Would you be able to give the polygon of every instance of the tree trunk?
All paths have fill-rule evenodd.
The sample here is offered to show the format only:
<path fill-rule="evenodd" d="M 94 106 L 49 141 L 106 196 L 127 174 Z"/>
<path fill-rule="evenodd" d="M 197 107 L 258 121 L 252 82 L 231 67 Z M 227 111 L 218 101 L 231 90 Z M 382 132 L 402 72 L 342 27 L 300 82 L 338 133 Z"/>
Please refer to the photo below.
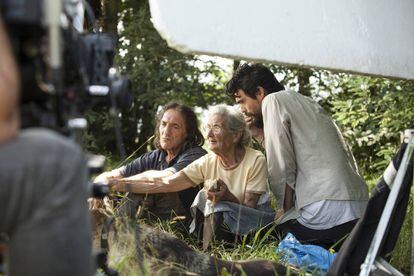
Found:
<path fill-rule="evenodd" d="M 104 31 L 109 33 L 113 35 L 117 38 L 117 31 L 118 17 L 119 5 L 119 1 L 115 0 L 101 0 L 102 12 L 102 26 Z"/>
<path fill-rule="evenodd" d="M 311 95 L 311 89 L 310 82 L 309 78 L 312 76 L 312 72 L 310 69 L 304 68 L 298 68 L 297 71 L 297 75 L 299 87 L 299 92 L 304 95 L 310 97 Z"/>
<path fill-rule="evenodd" d="M 233 63 L 233 73 L 236 71 L 240 64 L 240 60 L 234 60 Z"/>

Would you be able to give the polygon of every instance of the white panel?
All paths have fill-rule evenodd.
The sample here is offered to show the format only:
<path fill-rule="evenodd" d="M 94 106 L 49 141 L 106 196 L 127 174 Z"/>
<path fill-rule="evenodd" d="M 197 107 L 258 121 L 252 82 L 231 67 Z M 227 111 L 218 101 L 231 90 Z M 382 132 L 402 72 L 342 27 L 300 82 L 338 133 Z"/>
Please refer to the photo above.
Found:
<path fill-rule="evenodd" d="M 414 0 L 260 0 L 150 0 L 151 14 L 154 25 L 171 47 L 185 53 L 211 54 L 220 56 L 287 64 L 293 64 L 367 74 L 410 79 L 414 79 Z"/>

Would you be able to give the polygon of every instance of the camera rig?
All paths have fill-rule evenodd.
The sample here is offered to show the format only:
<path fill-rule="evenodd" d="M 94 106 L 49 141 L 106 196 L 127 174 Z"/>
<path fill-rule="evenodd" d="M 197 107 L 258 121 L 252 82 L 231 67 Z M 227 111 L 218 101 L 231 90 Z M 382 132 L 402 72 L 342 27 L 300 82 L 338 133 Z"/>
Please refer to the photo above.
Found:
<path fill-rule="evenodd" d="M 21 105 L 22 127 L 39 126 L 52 128 L 66 135 L 71 135 L 77 129 L 82 129 L 86 127 L 86 122 L 83 118 L 84 112 L 95 105 L 105 105 L 113 109 L 129 107 L 132 102 L 131 83 L 129 79 L 120 75 L 113 65 L 116 52 L 116 41 L 114 36 L 98 31 L 93 13 L 87 1 L 73 0 L 0 0 L 0 10 L 8 32 L 20 71 L 22 87 Z M 85 25 L 91 32 L 84 32 Z"/>
<path fill-rule="evenodd" d="M 85 129 L 87 125 L 84 115 L 87 110 L 96 105 L 107 106 L 114 120 L 116 138 L 121 157 L 125 156 L 121 135 L 118 108 L 128 108 L 133 103 L 131 81 L 126 77 L 121 75 L 114 66 L 114 59 L 116 52 L 116 38 L 112 35 L 98 31 L 97 25 L 92 9 L 86 1 L 78 0 L 0 0 L 0 10 L 1 18 L 5 24 L 19 70 L 21 81 L 21 101 L 20 108 L 22 128 L 37 126 L 50 128 L 63 134 L 77 139 L 81 130 Z M 91 172 L 98 172 L 103 169 L 104 157 L 89 155 L 88 165 Z M 90 187 L 94 197 L 103 197 L 108 191 L 108 186 L 95 184 Z M 98 258 L 99 265 L 108 275 L 112 274 L 106 265 L 105 255 L 100 254 Z"/>
<path fill-rule="evenodd" d="M 121 75 L 114 66 L 114 59 L 116 52 L 116 41 L 115 36 L 98 31 L 96 22 L 92 9 L 86 1 L 78 0 L 0 0 L 0 12 L 5 23 L 19 69 L 21 78 L 21 103 L 20 107 L 21 119 L 23 128 L 36 126 L 47 127 L 78 140 L 80 131 L 86 128 L 87 122 L 84 117 L 85 112 L 93 106 L 107 106 L 114 120 L 115 132 L 118 148 L 121 158 L 125 157 L 120 127 L 118 108 L 128 108 L 132 103 L 131 81 L 126 77 Z M 95 172 L 99 171 L 99 166 L 94 165 L 91 169 Z M 99 159 L 95 158 L 94 163 Z"/>

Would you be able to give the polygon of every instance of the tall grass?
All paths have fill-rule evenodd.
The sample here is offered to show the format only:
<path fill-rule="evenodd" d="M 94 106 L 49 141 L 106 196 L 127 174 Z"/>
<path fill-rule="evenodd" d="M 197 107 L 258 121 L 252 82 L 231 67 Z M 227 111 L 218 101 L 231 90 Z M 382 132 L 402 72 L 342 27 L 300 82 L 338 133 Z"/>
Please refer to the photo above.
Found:
<path fill-rule="evenodd" d="M 117 226 L 117 238 L 110 241 L 110 250 L 108 255 L 109 261 L 109 265 L 114 268 L 122 275 L 168 275 L 171 271 L 172 265 L 176 274 L 178 267 L 183 275 L 194 275 L 187 271 L 178 264 L 162 263 L 147 257 L 139 254 L 134 235 L 134 230 L 132 226 L 124 223 Z M 213 243 L 210 252 L 206 253 L 228 261 L 243 261 L 257 259 L 264 259 L 274 261 L 280 261 L 281 258 L 275 250 L 281 237 L 271 237 L 271 230 L 267 229 L 265 233 L 258 233 L 252 237 L 244 237 L 237 244 L 233 246 L 220 242 Z M 409 274 L 410 269 L 412 238 L 413 208 L 413 200 L 411 195 L 407 214 L 396 246 L 392 253 L 391 264 L 400 271 L 405 274 Z M 162 221 L 151 221 L 143 219 L 137 223 L 148 224 L 156 229 L 172 234 L 183 241 L 195 250 L 200 250 L 200 242 L 194 237 L 189 234 L 182 220 Z M 367 177 L 370 190 L 375 186 L 378 176 Z M 219 275 L 229 275 L 229 271 L 222 271 Z M 106 208 L 112 208 L 111 204 L 107 204 Z M 303 271 L 299 274 L 306 275 Z M 109 213 L 113 213 L 112 209 Z"/>
<path fill-rule="evenodd" d="M 413 203 L 412 192 L 411 194 L 408 209 L 401 231 L 395 248 L 392 253 L 391 264 L 405 275 L 410 275 L 410 267 L 412 248 L 412 239 L 413 231 L 412 233 L 413 219 Z"/>
<path fill-rule="evenodd" d="M 391 259 L 390 263 L 397 269 L 405 275 L 410 274 L 410 268 L 412 245 L 412 239 L 413 231 L 412 233 L 413 219 L 413 190 L 410 196 L 409 204 L 407 210 L 405 219 L 402 227 L 395 247 L 391 255 Z M 367 183 L 370 190 L 372 190 L 381 176 L 377 175 L 371 175 L 365 177 Z"/>
<path fill-rule="evenodd" d="M 110 236 L 109 243 L 108 263 L 111 268 L 116 269 L 120 275 L 169 275 L 174 267 L 174 275 L 178 271 L 183 275 L 195 275 L 178 264 L 162 262 L 141 254 L 139 247 L 136 246 L 133 224 L 126 223 L 119 219 L 121 221 L 116 223 L 117 233 L 116 238 Z M 229 261 L 245 261 L 249 260 L 262 259 L 274 261 L 280 261 L 280 256 L 274 251 L 279 241 L 270 235 L 271 230 L 267 230 L 266 232 L 249 238 L 245 237 L 234 246 L 218 241 L 213 243 L 211 249 L 208 253 L 203 253 Z M 149 221 L 141 218 L 137 224 L 146 224 L 158 230 L 172 234 L 184 241 L 195 250 L 200 251 L 199 244 L 195 238 L 184 231 L 180 222 L 174 221 Z M 219 275 L 230 275 L 229 271 L 223 270 Z M 299 271 L 302 275 L 306 274 Z M 289 271 L 286 275 L 290 275 Z"/>

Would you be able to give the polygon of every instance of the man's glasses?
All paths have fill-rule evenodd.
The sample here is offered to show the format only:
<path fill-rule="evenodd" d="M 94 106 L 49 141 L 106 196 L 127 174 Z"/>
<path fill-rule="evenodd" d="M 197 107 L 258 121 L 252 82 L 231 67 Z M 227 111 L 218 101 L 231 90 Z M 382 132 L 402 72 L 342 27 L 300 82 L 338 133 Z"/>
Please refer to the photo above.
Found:
<path fill-rule="evenodd" d="M 210 130 L 214 133 L 212 134 L 218 134 L 222 132 L 223 129 L 224 128 L 218 125 L 212 125 L 206 124 L 203 126 L 203 130 L 205 134 L 207 134 L 211 131 Z"/>

